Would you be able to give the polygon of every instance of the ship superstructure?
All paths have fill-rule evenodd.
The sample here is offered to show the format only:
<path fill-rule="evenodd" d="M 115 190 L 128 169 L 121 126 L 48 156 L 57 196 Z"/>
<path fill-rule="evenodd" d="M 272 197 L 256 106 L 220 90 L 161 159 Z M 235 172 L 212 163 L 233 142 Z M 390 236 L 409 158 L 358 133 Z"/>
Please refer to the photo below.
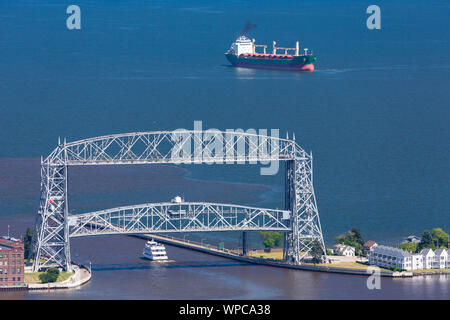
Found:
<path fill-rule="evenodd" d="M 167 254 L 166 251 L 165 246 L 151 239 L 150 241 L 147 241 L 144 247 L 143 252 L 143 256 L 148 259 L 151 260 L 155 261 L 168 260 Z"/>

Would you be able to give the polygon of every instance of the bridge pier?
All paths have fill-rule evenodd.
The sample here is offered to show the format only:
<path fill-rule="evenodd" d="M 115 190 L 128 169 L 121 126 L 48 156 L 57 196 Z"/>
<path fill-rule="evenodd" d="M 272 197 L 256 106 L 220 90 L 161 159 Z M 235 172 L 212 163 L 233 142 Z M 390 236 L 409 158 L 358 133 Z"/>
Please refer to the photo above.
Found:
<path fill-rule="evenodd" d="M 243 232 L 242 235 L 242 253 L 245 257 L 247 254 L 247 232 Z"/>

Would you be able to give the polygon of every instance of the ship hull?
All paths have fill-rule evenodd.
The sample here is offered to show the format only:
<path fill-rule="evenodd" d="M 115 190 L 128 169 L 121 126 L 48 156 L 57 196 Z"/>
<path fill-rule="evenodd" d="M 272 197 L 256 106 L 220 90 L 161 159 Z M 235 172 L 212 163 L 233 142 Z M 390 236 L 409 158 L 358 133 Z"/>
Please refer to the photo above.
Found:
<path fill-rule="evenodd" d="M 152 261 L 159 261 L 168 260 L 168 257 L 166 256 L 154 256 L 144 253 L 143 256 L 145 258 Z"/>
<path fill-rule="evenodd" d="M 226 53 L 225 55 L 228 60 L 232 65 L 236 67 L 253 68 L 265 69 L 286 70 L 291 70 L 313 72 L 314 70 L 314 61 L 316 60 L 315 56 L 288 56 L 290 57 L 279 55 L 280 56 L 260 55 L 254 55 L 242 56 L 238 57 L 231 53 Z"/>

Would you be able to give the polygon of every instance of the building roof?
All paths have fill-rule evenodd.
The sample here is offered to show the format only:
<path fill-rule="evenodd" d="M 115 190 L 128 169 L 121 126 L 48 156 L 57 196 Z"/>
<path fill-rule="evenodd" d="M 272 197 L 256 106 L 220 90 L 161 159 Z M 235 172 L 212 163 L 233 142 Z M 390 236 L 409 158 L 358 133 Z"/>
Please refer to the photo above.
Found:
<path fill-rule="evenodd" d="M 372 240 L 369 240 L 362 246 L 366 247 L 370 247 L 368 248 L 372 247 L 372 246 L 377 244 L 376 242 Z"/>
<path fill-rule="evenodd" d="M 401 257 L 410 257 L 413 255 L 412 254 L 404 250 L 398 248 L 386 246 L 384 245 L 377 245 L 373 250 L 373 252 L 378 253 L 384 254 L 392 256 Z"/>
<path fill-rule="evenodd" d="M 19 241 L 20 241 L 20 240 L 13 237 L 3 236 L 1 238 L 12 242 Z"/>
<path fill-rule="evenodd" d="M 14 248 L 17 249 L 23 249 L 24 245 L 25 244 L 21 241 L 17 239 L 9 237 L 0 237 L 0 250 L 10 250 Z"/>
<path fill-rule="evenodd" d="M 433 253 L 434 256 L 434 251 L 430 248 L 426 248 L 424 249 L 419 253 L 423 255 L 428 255 L 430 252 Z"/>
<path fill-rule="evenodd" d="M 347 245 L 343 244 L 337 244 L 333 247 L 337 250 L 342 251 L 348 250 L 352 250 L 352 251 L 356 249 L 352 246 Z"/>
<path fill-rule="evenodd" d="M 435 255 L 441 256 L 444 252 L 448 254 L 447 250 L 442 248 L 440 248 L 435 251 Z"/>
<path fill-rule="evenodd" d="M 409 235 L 411 236 L 406 237 L 402 243 L 419 243 L 421 239 L 420 237 L 413 235 Z"/>

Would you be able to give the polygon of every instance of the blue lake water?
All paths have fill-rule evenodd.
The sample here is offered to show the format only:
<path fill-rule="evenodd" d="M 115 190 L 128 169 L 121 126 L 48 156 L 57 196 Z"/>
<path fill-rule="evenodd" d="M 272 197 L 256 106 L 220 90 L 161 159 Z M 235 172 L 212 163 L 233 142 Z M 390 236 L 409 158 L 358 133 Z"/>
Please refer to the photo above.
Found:
<path fill-rule="evenodd" d="M 279 129 L 282 135 L 294 132 L 300 145 L 314 154 L 314 184 L 325 240 L 331 246 L 335 236 L 354 227 L 360 227 L 364 238 L 395 245 L 405 236 L 436 227 L 450 230 L 449 196 L 450 130 L 450 37 L 447 31 L 450 5 L 447 1 L 378 1 L 382 17 L 382 29 L 371 31 L 366 28 L 366 1 L 235 1 L 231 2 L 195 1 L 131 1 L 78 0 L 82 15 L 82 30 L 70 31 L 65 27 L 67 1 L 7 0 L 0 4 L 0 218 L 11 221 L 24 215 L 31 217 L 36 212 L 39 195 L 39 156 L 48 154 L 55 148 L 59 135 L 69 141 L 112 133 L 193 128 L 193 120 L 203 120 L 203 128 L 234 129 Z M 74 168 L 71 172 L 71 206 L 74 213 L 129 204 L 166 200 L 181 192 L 190 200 L 223 201 L 268 207 L 284 207 L 284 182 L 282 172 L 275 176 L 260 176 L 258 166 L 195 165 L 179 167 Z M 318 57 L 315 73 L 309 73 L 231 68 L 223 55 L 248 20 L 258 26 L 250 34 L 260 44 L 269 44 L 276 39 L 279 46 L 293 46 L 298 39 L 301 46 L 312 49 Z M 6 233 L 6 223 L 0 221 L 0 233 Z"/>

